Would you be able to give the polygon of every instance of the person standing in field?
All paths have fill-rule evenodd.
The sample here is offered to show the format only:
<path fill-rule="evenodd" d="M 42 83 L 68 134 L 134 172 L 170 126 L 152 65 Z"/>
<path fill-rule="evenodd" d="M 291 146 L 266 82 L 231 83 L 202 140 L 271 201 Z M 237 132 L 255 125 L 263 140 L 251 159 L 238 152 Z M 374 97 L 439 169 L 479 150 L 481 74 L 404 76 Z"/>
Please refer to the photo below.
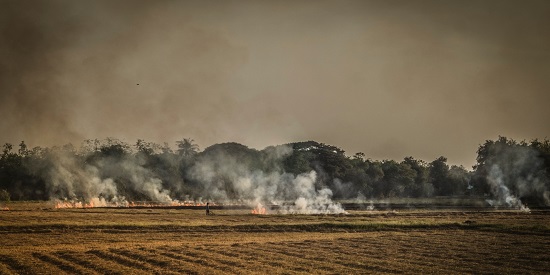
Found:
<path fill-rule="evenodd" d="M 209 203 L 207 201 L 206 208 L 206 215 L 210 215 Z"/>

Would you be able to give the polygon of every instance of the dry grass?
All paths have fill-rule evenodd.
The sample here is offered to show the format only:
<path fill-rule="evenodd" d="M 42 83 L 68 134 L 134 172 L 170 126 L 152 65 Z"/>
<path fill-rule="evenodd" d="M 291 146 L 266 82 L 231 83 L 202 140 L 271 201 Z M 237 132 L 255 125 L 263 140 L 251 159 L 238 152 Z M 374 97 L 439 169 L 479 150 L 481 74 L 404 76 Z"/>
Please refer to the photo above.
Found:
<path fill-rule="evenodd" d="M 550 270 L 550 212 L 536 211 L 529 213 L 508 211 L 464 212 L 451 211 L 363 212 L 358 211 L 345 215 L 326 216 L 320 215 L 251 215 L 246 211 L 216 211 L 214 216 L 205 216 L 203 211 L 164 209 L 52 209 L 50 205 L 42 203 L 10 203 L 10 211 L 0 211 L 0 231 L 2 235 L 0 251 L 0 274 L 173 274 L 236 273 L 240 274 L 277 273 L 327 273 L 331 274 L 380 273 L 544 273 Z"/>

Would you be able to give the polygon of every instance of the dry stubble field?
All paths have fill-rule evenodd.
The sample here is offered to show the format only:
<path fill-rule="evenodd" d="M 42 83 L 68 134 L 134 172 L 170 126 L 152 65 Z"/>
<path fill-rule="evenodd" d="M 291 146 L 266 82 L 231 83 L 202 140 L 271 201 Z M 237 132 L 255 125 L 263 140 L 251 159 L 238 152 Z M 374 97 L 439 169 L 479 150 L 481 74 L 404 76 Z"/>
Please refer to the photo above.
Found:
<path fill-rule="evenodd" d="M 550 272 L 550 211 L 534 211 L 530 213 L 510 211 L 389 211 L 352 211 L 347 215 L 252 215 L 243 210 L 217 210 L 213 216 L 205 216 L 201 210 L 104 208 L 80 209 L 52 209 L 51 205 L 43 203 L 11 203 L 9 211 L 0 211 L 0 274 L 202 274 L 211 273 L 264 274 L 323 273 L 338 274 L 379 273 L 413 273 L 538 274 Z"/>

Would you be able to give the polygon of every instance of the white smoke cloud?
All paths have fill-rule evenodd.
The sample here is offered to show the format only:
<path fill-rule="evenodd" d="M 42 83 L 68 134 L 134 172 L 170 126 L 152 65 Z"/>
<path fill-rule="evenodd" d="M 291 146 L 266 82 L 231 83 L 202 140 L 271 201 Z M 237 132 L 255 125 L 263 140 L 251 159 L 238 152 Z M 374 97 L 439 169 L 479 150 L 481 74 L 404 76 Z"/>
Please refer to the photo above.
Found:
<path fill-rule="evenodd" d="M 502 170 L 496 164 L 491 166 L 488 177 L 488 182 L 491 188 L 491 191 L 495 198 L 494 200 L 486 200 L 492 206 L 498 207 L 502 206 L 520 210 L 525 211 L 531 211 L 528 207 L 522 203 L 520 199 L 512 194 L 509 189 L 505 184 L 505 176 Z"/>
<path fill-rule="evenodd" d="M 189 189 L 192 194 L 183 197 L 188 201 L 203 200 L 225 204 L 248 204 L 251 208 L 261 205 L 277 205 L 280 213 L 309 214 L 337 214 L 346 213 L 341 204 L 332 201 L 333 191 L 327 188 L 315 170 L 297 175 L 287 173 L 281 168 L 282 159 L 293 152 L 290 146 L 269 147 L 261 152 L 253 151 L 252 157 L 227 154 L 220 150 L 204 154 L 188 167 L 189 177 L 193 179 L 194 187 Z M 129 206 L 128 198 L 145 200 L 163 204 L 177 203 L 173 195 L 175 189 L 181 190 L 183 183 L 181 179 L 175 183 L 168 184 L 160 179 L 151 168 L 146 166 L 148 162 L 135 155 L 125 155 L 113 157 L 108 155 L 93 156 L 98 152 L 76 155 L 72 152 L 57 151 L 53 153 L 52 164 L 49 174 L 48 181 L 51 199 L 77 207 L 84 206 Z"/>
<path fill-rule="evenodd" d="M 341 205 L 332 201 L 332 191 L 327 188 L 317 188 L 316 185 L 323 186 L 319 182 L 315 171 L 297 175 L 286 173 L 279 167 L 281 158 L 293 150 L 289 147 L 272 150 L 268 150 L 267 162 L 269 174 L 258 169 L 251 169 L 250 164 L 231 156 L 221 153 L 199 160 L 192 169 L 192 176 L 204 185 L 204 194 L 217 201 L 224 201 L 228 203 L 243 203 L 248 204 L 252 207 L 260 209 L 260 205 L 274 204 L 279 206 L 279 213 L 314 214 L 335 214 L 346 213 Z"/>
<path fill-rule="evenodd" d="M 96 166 L 86 165 L 83 168 L 74 155 L 59 150 L 59 152 L 53 152 L 53 161 L 51 170 L 49 171 L 50 197 L 57 199 L 79 199 L 88 200 L 96 198 L 100 195 L 111 197 L 117 196 L 117 189 L 113 180 L 109 178 L 101 179 L 99 170 Z"/>
<path fill-rule="evenodd" d="M 69 202 L 72 204 L 80 204 L 97 206 L 127 206 L 128 202 L 124 196 L 120 194 L 115 178 L 124 181 L 128 181 L 126 185 L 130 192 L 134 192 L 147 200 L 167 204 L 173 201 L 170 195 L 170 190 L 164 188 L 160 179 L 158 178 L 148 169 L 139 164 L 135 158 L 122 158 L 121 160 L 115 161 L 108 158 L 103 159 L 93 164 L 86 164 L 79 158 L 84 156 L 78 156 L 67 152 L 60 151 L 52 153 L 52 166 L 49 172 L 48 182 L 50 193 L 50 199 L 63 202 Z"/>
<path fill-rule="evenodd" d="M 543 161 L 535 150 L 526 146 L 515 146 L 513 147 L 506 147 L 497 153 L 496 156 L 488 160 L 486 164 L 488 168 L 487 181 L 491 189 L 492 199 L 486 201 L 491 205 L 497 207 L 508 207 L 527 211 L 530 209 L 519 199 L 526 197 L 539 198 L 543 199 L 546 205 L 550 205 L 549 194 L 546 183 L 548 180 L 544 174 Z"/>

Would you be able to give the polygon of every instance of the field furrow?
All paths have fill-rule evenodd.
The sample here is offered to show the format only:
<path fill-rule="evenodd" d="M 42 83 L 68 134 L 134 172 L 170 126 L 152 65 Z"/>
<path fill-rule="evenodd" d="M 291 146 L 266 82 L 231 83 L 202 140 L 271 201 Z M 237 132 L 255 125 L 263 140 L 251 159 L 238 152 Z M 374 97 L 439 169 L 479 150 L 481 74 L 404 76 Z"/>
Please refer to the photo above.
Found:
<path fill-rule="evenodd" d="M 227 262 L 223 260 L 220 260 L 207 254 L 202 251 L 199 251 L 190 247 L 188 247 L 181 250 L 176 249 L 172 249 L 169 251 L 177 253 L 196 263 L 205 264 L 214 269 L 216 269 L 222 272 L 235 272 L 237 271 L 232 264 Z"/>
<path fill-rule="evenodd" d="M 5 237 L 0 239 L 0 274 L 246 274 L 458 274 L 547 274 L 550 269 L 550 211 L 542 210 L 527 214 L 509 211 L 449 212 L 442 211 L 362 212 L 345 215 L 252 215 L 247 211 L 216 211 L 216 215 L 206 217 L 202 211 L 161 209 L 77 209 L 55 210 L 33 207 L 28 210 L 1 212 L 2 230 Z"/>
<path fill-rule="evenodd" d="M 0 274 L 7 274 L 5 275 L 17 274 L 15 270 L 10 268 L 10 265 L 9 265 L 5 263 L 0 259 Z M 1 255 L 0 257 L 2 257 Z"/>
<path fill-rule="evenodd" d="M 268 269 L 265 265 L 256 265 L 254 261 L 242 261 L 242 255 L 230 251 L 231 248 L 227 246 L 219 246 L 215 247 L 211 246 L 207 248 L 204 248 L 205 252 L 215 259 L 220 260 L 227 264 L 230 264 L 238 268 L 239 274 L 249 273 L 254 274 L 265 272 L 269 270 L 273 273 L 276 271 Z"/>
<path fill-rule="evenodd" d="M 443 273 L 449 271 L 449 262 L 433 261 L 425 261 L 426 258 L 418 255 L 418 253 L 430 253 L 428 249 L 422 249 L 414 250 L 411 248 L 403 248 L 398 245 L 400 244 L 388 244 L 393 249 L 384 249 L 382 253 L 373 248 L 373 246 L 363 243 L 362 245 L 358 245 L 356 241 L 352 239 L 340 239 L 331 245 L 325 244 L 321 246 L 324 249 L 331 249 L 352 258 L 354 254 L 359 253 L 364 255 L 363 260 L 367 262 L 374 262 L 402 270 L 416 270 L 420 271 L 425 270 L 431 270 L 432 272 Z M 463 272 L 463 270 L 454 270 L 456 271 Z"/>
<path fill-rule="evenodd" d="M 206 271 L 210 273 L 217 273 L 217 270 L 206 267 L 198 263 L 194 262 L 186 257 L 181 255 L 160 249 L 154 250 L 154 252 L 157 253 L 159 257 L 169 259 L 174 262 L 174 264 L 179 266 L 178 269 L 187 274 L 199 274 L 199 271 Z"/>
<path fill-rule="evenodd" d="M 240 274 L 249 272 L 249 268 L 250 264 L 245 262 L 242 262 L 237 259 L 225 256 L 225 255 L 214 253 L 210 250 L 205 248 L 200 247 L 196 247 L 189 250 L 188 255 L 205 259 L 207 259 L 212 262 L 215 266 L 223 267 L 223 271 L 227 271 L 233 273 L 240 273 Z M 226 249 L 231 249 L 227 246 L 222 246 Z"/>
<path fill-rule="evenodd" d="M 124 272 L 115 270 L 112 269 L 98 258 L 96 256 L 79 252 L 63 251 L 59 251 L 54 253 L 59 257 L 65 260 L 81 266 L 90 270 L 94 270 L 96 272 L 100 274 L 124 274 Z"/>
<path fill-rule="evenodd" d="M 91 250 L 86 253 L 92 254 L 109 262 L 112 262 L 108 264 L 122 265 L 131 269 L 131 272 L 135 274 L 149 274 L 154 273 L 154 270 L 149 266 L 143 263 L 121 256 L 114 254 L 104 250 Z"/>
<path fill-rule="evenodd" d="M 427 263 L 426 259 L 431 259 L 431 263 L 442 268 L 462 272 L 486 271 L 490 273 L 495 268 L 504 268 L 510 272 L 519 272 L 528 271 L 539 272 L 547 270 L 548 262 L 544 257 L 530 256 L 525 259 L 521 259 L 522 254 L 515 253 L 509 249 L 506 245 L 494 246 L 489 243 L 485 243 L 479 244 L 479 239 L 464 240 L 464 236 L 459 236 L 455 238 L 451 235 L 443 237 L 445 239 L 430 238 L 426 238 L 426 241 L 415 246 L 411 245 L 402 246 L 397 251 L 397 255 L 388 251 L 387 257 L 392 257 L 410 259 L 420 263 Z M 358 243 L 371 244 L 372 242 L 362 239 L 347 240 L 343 239 L 337 240 L 346 246 L 358 245 Z M 389 246 L 397 246 L 403 243 L 415 243 L 415 239 L 408 235 L 404 235 Z M 479 260 L 481 256 L 486 263 L 484 267 L 475 266 L 475 262 Z M 541 265 L 529 265 L 535 258 Z M 432 250 L 446 251 L 446 253 L 434 254 Z"/>
<path fill-rule="evenodd" d="M 250 265 L 255 265 L 262 266 L 266 273 L 275 273 L 279 274 L 290 271 L 296 273 L 307 272 L 310 268 L 297 265 L 293 262 L 285 261 L 277 257 L 273 257 L 270 255 L 263 255 L 259 253 L 255 250 L 240 245 L 238 246 L 233 246 L 231 249 L 232 254 L 238 259 Z"/>
<path fill-rule="evenodd" d="M 7 266 L 11 270 L 18 274 L 38 274 L 40 273 L 52 274 L 56 273 L 50 270 L 50 265 L 33 257 L 29 254 L 23 254 L 19 253 L 16 255 L 9 256 L 5 255 L 0 255 L 0 262 Z"/>
<path fill-rule="evenodd" d="M 156 270 L 160 273 L 167 274 L 178 274 L 177 270 L 172 272 L 171 268 L 172 269 L 176 268 L 176 265 L 174 265 L 172 260 L 159 257 L 156 255 L 143 250 L 142 248 L 136 248 L 131 251 L 126 249 L 109 249 L 109 252 L 132 260 L 136 262 L 142 263 L 152 270 Z"/>
<path fill-rule="evenodd" d="M 356 253 L 351 257 L 347 257 L 347 255 L 341 253 L 337 253 L 333 250 L 320 248 L 317 248 L 313 245 L 306 249 L 295 248 L 292 244 L 277 243 L 275 244 L 269 244 L 274 247 L 286 255 L 291 255 L 297 257 L 303 256 L 305 254 L 309 254 L 322 255 L 322 257 L 317 257 L 311 260 L 321 263 L 326 263 L 326 264 L 342 266 L 346 268 L 351 268 L 366 271 L 384 273 L 392 273 L 399 272 L 395 269 L 384 265 L 377 261 L 370 261 L 361 254 L 363 253 Z"/>
<path fill-rule="evenodd" d="M 302 250 L 298 250 L 291 248 L 286 249 L 284 244 L 267 243 L 265 245 L 255 248 L 265 252 L 277 253 L 279 256 L 289 260 L 300 261 L 315 266 L 319 270 L 330 272 L 337 272 L 339 271 L 347 273 L 355 273 L 361 270 L 359 269 L 355 269 L 344 264 L 333 261 L 332 257 L 328 251 L 323 250 L 319 250 L 312 244 L 307 248 Z"/>
<path fill-rule="evenodd" d="M 162 259 L 168 259 L 173 270 L 182 273 L 197 272 L 205 265 L 213 270 L 213 272 L 231 272 L 235 271 L 232 265 L 225 263 L 222 261 L 204 256 L 199 255 L 191 248 L 187 247 L 182 249 L 173 247 L 172 248 L 162 247 L 164 248 L 150 249 L 140 249 L 143 251 L 148 253 L 148 257 Z M 191 268 L 187 267 L 181 269 L 181 265 L 182 260 L 184 264 L 192 263 Z M 207 264 L 205 264 L 207 259 L 209 260 Z"/>
<path fill-rule="evenodd" d="M 49 255 L 49 254 L 34 252 L 36 253 L 32 253 L 33 257 L 34 257 L 52 265 L 62 271 L 69 274 L 94 274 L 96 273 L 92 271 L 81 267 L 70 262 L 55 256 L 56 255 Z"/>
<path fill-rule="evenodd" d="M 277 258 L 283 261 L 296 263 L 297 266 L 307 266 L 312 269 L 307 271 L 315 271 L 315 273 L 336 273 L 340 272 L 347 273 L 352 273 L 359 271 L 356 269 L 352 269 L 342 265 L 339 265 L 327 262 L 326 259 L 322 260 L 315 260 L 320 256 L 311 256 L 314 255 L 319 255 L 312 251 L 311 255 L 300 257 L 293 255 L 289 255 L 279 250 L 269 248 L 264 246 L 259 245 L 257 246 L 247 248 L 252 249 L 259 252 L 260 257 L 264 257 L 272 259 Z"/>
<path fill-rule="evenodd" d="M 179 261 L 183 264 L 189 269 L 195 272 L 201 273 L 222 274 L 227 272 L 228 267 L 207 259 L 203 258 L 198 258 L 187 254 L 187 250 L 190 248 L 179 248 L 167 247 L 163 246 L 158 249 L 158 253 L 163 256 Z"/>

